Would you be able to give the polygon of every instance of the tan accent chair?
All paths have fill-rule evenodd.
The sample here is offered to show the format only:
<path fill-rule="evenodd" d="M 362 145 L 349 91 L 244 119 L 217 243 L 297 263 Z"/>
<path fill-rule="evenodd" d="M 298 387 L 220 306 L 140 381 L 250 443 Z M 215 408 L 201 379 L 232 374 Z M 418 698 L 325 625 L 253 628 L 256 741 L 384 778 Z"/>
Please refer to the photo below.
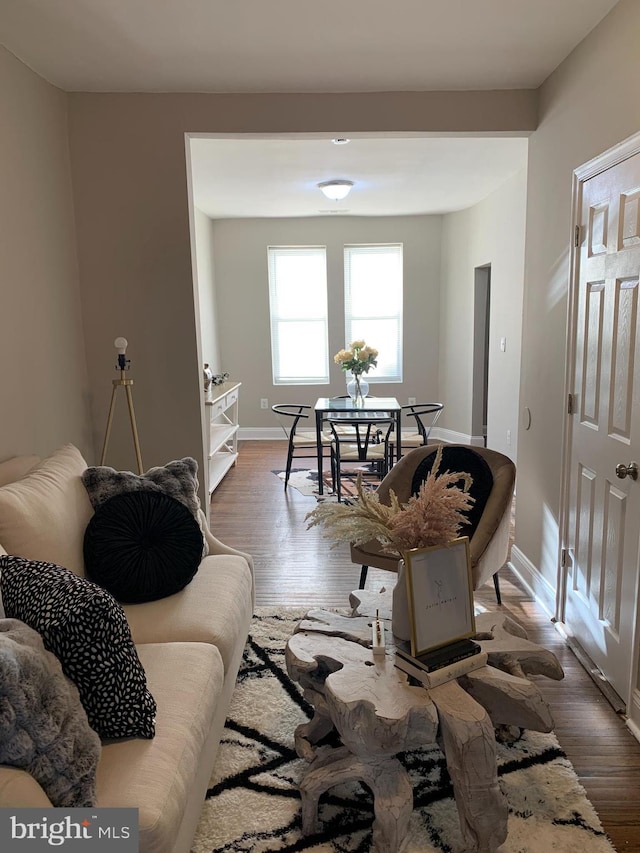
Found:
<path fill-rule="evenodd" d="M 487 497 L 474 530 L 470 531 L 461 530 L 461 535 L 470 535 L 470 549 L 473 589 L 477 589 L 493 577 L 497 600 L 501 604 L 498 573 L 508 558 L 512 501 L 515 487 L 516 468 L 511 459 L 501 453 L 486 448 L 452 444 L 444 446 L 444 456 L 441 470 L 464 471 L 464 467 L 455 467 L 447 462 L 447 455 L 455 457 L 457 448 L 464 448 L 462 455 L 472 460 L 475 455 L 484 461 L 478 463 L 490 472 L 490 477 L 488 494 L 478 497 L 477 504 L 479 512 L 481 497 Z M 378 488 L 377 493 L 382 503 L 389 504 L 389 491 L 393 490 L 400 502 L 405 504 L 419 487 L 419 483 L 414 483 L 414 478 L 423 461 L 437 452 L 438 445 L 432 444 L 411 450 L 391 469 Z M 398 559 L 382 552 L 380 544 L 374 540 L 361 546 L 351 545 L 351 561 L 362 566 L 359 588 L 364 588 L 368 566 L 397 572 Z"/>

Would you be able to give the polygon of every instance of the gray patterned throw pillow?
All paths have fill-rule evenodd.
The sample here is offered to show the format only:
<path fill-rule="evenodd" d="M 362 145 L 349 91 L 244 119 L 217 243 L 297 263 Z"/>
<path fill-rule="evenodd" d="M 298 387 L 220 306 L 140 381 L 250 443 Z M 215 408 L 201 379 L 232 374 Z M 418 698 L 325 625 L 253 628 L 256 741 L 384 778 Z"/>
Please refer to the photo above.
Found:
<path fill-rule="evenodd" d="M 197 521 L 203 535 L 203 557 L 208 554 L 208 546 L 199 514 L 200 502 L 198 495 L 197 462 L 191 456 L 168 463 L 164 466 L 153 467 L 141 476 L 129 471 L 119 471 L 107 466 L 97 466 L 89 467 L 82 473 L 82 481 L 88 493 L 92 505 L 95 511 L 112 497 L 133 492 L 147 491 L 164 493 L 185 505 Z"/>

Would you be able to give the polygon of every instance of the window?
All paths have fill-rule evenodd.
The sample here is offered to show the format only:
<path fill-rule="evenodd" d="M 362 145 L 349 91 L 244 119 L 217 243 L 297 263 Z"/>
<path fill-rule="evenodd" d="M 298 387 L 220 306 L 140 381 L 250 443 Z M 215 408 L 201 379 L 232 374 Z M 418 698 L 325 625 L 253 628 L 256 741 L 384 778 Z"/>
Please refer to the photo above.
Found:
<path fill-rule="evenodd" d="M 329 380 L 326 247 L 268 247 L 268 267 L 271 331 L 273 381 L 275 385 L 298 384 L 327 384 Z"/>
<path fill-rule="evenodd" d="M 379 351 L 378 364 L 367 376 L 368 382 L 402 382 L 402 314 L 403 292 L 403 248 L 401 244 L 383 245 L 361 245 L 345 246 L 344 252 L 345 284 L 345 330 L 346 344 L 361 339 Z"/>

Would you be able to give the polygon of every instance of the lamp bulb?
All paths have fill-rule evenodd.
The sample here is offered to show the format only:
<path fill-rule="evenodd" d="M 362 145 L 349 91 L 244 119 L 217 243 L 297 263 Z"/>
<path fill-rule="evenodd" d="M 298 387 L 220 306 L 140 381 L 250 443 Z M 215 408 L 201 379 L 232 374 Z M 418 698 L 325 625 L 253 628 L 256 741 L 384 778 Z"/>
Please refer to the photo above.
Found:
<path fill-rule="evenodd" d="M 125 354 L 128 343 L 127 339 L 123 337 L 117 337 L 114 341 L 114 345 L 118 352 L 118 354 L 124 355 Z"/>

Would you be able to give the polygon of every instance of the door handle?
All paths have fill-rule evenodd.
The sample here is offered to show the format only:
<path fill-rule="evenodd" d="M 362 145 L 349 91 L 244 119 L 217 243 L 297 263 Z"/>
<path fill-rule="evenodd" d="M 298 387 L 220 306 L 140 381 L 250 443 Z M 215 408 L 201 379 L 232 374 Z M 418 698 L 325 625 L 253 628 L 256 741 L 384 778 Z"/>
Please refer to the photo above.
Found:
<path fill-rule="evenodd" d="M 638 466 L 636 462 L 631 462 L 627 467 L 623 463 L 619 463 L 616 467 L 615 471 L 618 478 L 623 479 L 627 477 L 627 476 L 634 480 L 634 481 L 638 479 Z"/>

